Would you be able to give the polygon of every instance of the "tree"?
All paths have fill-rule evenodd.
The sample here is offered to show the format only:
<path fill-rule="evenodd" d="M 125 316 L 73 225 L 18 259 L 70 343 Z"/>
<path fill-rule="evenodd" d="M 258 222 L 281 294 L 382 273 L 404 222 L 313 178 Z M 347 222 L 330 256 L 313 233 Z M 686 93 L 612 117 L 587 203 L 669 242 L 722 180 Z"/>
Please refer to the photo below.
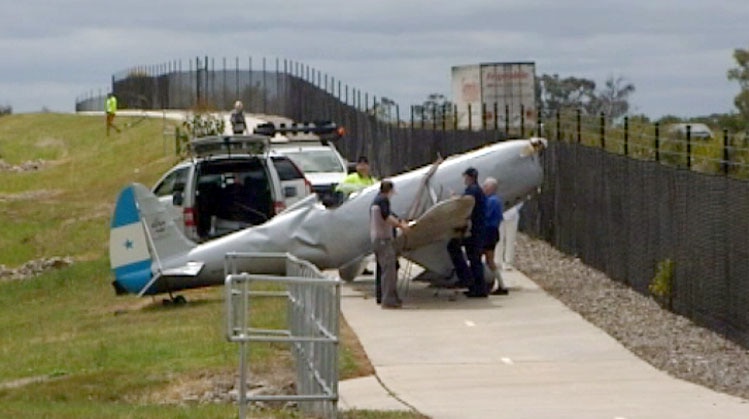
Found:
<path fill-rule="evenodd" d="M 595 88 L 595 82 L 588 79 L 572 77 L 561 79 L 558 74 L 551 75 L 545 74 L 541 76 L 537 85 L 537 94 L 539 101 L 539 111 L 545 119 L 549 119 L 555 115 L 557 111 L 573 109 L 581 109 L 588 113 L 591 111 L 590 106 L 596 101 Z"/>
<path fill-rule="evenodd" d="M 591 104 L 591 110 L 597 113 L 603 112 L 607 116 L 610 121 L 626 115 L 629 110 L 628 96 L 635 92 L 635 86 L 631 83 L 626 82 L 624 78 L 620 76 L 616 78 L 611 76 L 606 80 L 604 89 L 598 93 Z"/>
<path fill-rule="evenodd" d="M 556 74 L 552 75 L 544 74 L 537 80 L 537 98 L 541 114 L 544 119 L 549 119 L 554 117 L 557 111 L 573 110 L 580 109 L 584 114 L 596 115 L 603 111 L 609 119 L 616 119 L 626 114 L 629 110 L 629 97 L 635 90 L 634 84 L 628 82 L 621 76 L 616 78 L 612 76 L 607 79 L 602 90 L 596 90 L 596 83 L 589 79 L 573 77 L 561 78 Z"/>
<path fill-rule="evenodd" d="M 414 119 L 416 121 L 424 120 L 430 124 L 440 125 L 441 127 L 444 118 L 446 125 L 451 126 L 448 122 L 452 121 L 454 108 L 453 103 L 447 99 L 445 95 L 440 93 L 431 93 L 421 105 L 416 105 L 413 107 Z"/>
<path fill-rule="evenodd" d="M 741 90 L 739 94 L 734 98 L 734 103 L 739 112 L 745 119 L 749 119 L 749 50 L 739 49 L 735 49 L 733 55 L 738 65 L 738 67 L 729 70 L 727 74 L 728 79 L 739 83 Z"/>
<path fill-rule="evenodd" d="M 386 97 L 382 97 L 379 103 L 375 103 L 375 104 L 372 110 L 373 113 L 376 118 L 384 122 L 395 122 L 396 116 L 397 118 L 396 111 L 397 104 L 393 100 Z"/>
<path fill-rule="evenodd" d="M 0 116 L 7 115 L 11 115 L 12 113 L 12 107 L 9 105 L 5 106 L 1 106 L 0 104 Z"/>

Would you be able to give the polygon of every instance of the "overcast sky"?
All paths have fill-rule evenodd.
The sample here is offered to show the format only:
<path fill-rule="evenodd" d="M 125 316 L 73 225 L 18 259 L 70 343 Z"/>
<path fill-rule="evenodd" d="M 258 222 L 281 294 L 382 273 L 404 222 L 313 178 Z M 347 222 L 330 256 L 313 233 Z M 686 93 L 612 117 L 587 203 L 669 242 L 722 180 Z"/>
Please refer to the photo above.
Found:
<path fill-rule="evenodd" d="M 535 61 L 536 73 L 591 78 L 601 86 L 608 77 L 623 77 L 637 87 L 630 101 L 634 112 L 657 118 L 668 113 L 684 117 L 734 111 L 733 98 L 739 91 L 738 83 L 727 81 L 726 72 L 734 66 L 733 49 L 749 47 L 749 0 L 741 0 L 397 0 L 216 0 L 132 0 L 126 1 L 79 0 L 0 0 L 0 105 L 11 105 L 15 113 L 34 112 L 44 108 L 64 112 L 73 111 L 76 97 L 86 91 L 108 91 L 112 74 L 137 65 L 150 65 L 207 55 L 217 60 L 249 57 L 300 61 L 365 92 L 397 101 L 402 107 L 423 102 L 429 93 L 442 93 L 450 97 L 450 67 L 484 62 Z"/>

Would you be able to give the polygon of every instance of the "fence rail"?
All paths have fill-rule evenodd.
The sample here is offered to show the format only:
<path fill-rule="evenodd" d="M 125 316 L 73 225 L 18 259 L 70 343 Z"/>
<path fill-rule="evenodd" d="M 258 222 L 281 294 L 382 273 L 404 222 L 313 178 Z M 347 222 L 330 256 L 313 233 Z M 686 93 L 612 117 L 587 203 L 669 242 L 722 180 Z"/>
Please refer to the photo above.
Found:
<path fill-rule="evenodd" d="M 337 414 L 338 388 L 338 358 L 340 299 L 340 280 L 323 275 L 314 265 L 288 254 L 250 253 L 228 253 L 225 260 L 227 274 L 225 283 L 226 323 L 226 340 L 240 344 L 239 418 L 246 418 L 247 401 L 298 401 L 301 410 L 328 418 L 335 418 Z M 248 343 L 268 342 L 289 343 L 296 363 L 296 395 L 261 395 L 247 396 L 247 359 Z M 258 298 L 282 298 L 287 300 L 287 329 L 265 329 L 251 327 L 252 301 Z M 237 272 L 238 260 L 254 258 L 266 260 L 270 258 L 286 260 L 286 276 L 250 274 Z M 268 283 L 285 289 L 281 291 L 259 291 L 252 286 L 259 283 Z"/>

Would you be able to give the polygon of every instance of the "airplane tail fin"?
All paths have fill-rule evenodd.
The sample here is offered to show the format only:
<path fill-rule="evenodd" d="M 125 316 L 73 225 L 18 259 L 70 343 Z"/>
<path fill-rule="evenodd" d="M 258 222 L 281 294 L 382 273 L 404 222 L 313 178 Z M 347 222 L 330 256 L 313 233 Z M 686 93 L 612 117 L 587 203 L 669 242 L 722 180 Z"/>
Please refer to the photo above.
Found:
<path fill-rule="evenodd" d="M 146 187 L 136 182 L 125 187 L 120 193 L 111 222 L 110 239 L 110 264 L 115 277 L 114 286 L 117 293 L 130 293 L 141 294 L 146 293 L 153 283 L 152 279 L 160 271 L 161 261 L 187 252 L 197 245 L 187 239 L 177 228 L 168 211 Z"/>

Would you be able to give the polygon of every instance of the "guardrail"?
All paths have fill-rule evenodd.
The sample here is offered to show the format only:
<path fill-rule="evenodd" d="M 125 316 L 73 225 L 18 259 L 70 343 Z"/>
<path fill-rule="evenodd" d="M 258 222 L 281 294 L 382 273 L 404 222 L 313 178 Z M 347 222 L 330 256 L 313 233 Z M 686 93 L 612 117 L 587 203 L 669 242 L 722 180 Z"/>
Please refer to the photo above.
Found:
<path fill-rule="evenodd" d="M 300 410 L 327 418 L 335 418 L 337 414 L 338 388 L 338 355 L 340 300 L 341 296 L 339 279 L 324 276 L 315 266 L 290 254 L 272 253 L 228 253 L 225 258 L 226 332 L 226 339 L 240 344 L 239 419 L 246 418 L 247 403 L 254 401 L 293 401 L 299 403 Z M 250 342 L 289 342 L 296 366 L 296 395 L 247 395 L 248 367 L 247 362 L 248 348 Z M 262 329 L 250 327 L 253 298 L 285 298 L 287 302 L 287 329 Z M 272 259 L 286 264 L 286 276 L 237 273 L 237 261 L 248 258 L 265 260 Z M 285 291 L 261 291 L 251 289 L 254 283 L 271 283 L 285 286 Z"/>

